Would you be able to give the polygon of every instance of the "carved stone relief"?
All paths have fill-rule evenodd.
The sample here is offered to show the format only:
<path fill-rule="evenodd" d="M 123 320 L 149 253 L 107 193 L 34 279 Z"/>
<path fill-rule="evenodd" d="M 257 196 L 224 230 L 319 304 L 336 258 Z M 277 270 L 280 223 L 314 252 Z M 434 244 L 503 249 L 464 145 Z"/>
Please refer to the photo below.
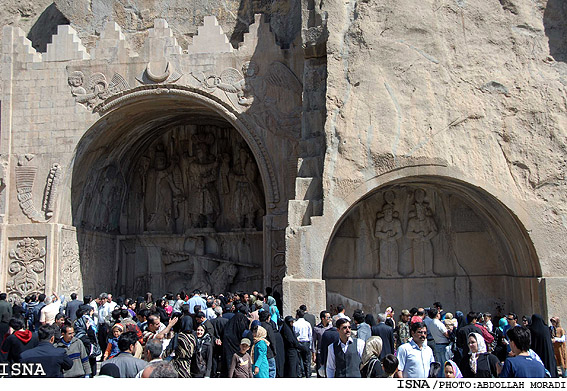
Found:
<path fill-rule="evenodd" d="M 58 163 L 54 163 L 49 171 L 43 196 L 42 209 L 42 213 L 36 209 L 33 199 L 33 190 L 38 167 L 27 164 L 34 158 L 33 154 L 18 155 L 18 163 L 15 169 L 16 184 L 17 196 L 21 210 L 29 219 L 35 222 L 43 222 L 47 221 L 53 217 L 57 194 L 59 190 L 59 185 L 61 174 L 61 168 Z"/>
<path fill-rule="evenodd" d="M 82 203 L 80 207 L 84 212 L 82 217 L 81 226 L 88 229 L 106 232 L 116 232 L 119 226 L 121 206 L 123 201 L 125 184 L 123 176 L 121 172 L 115 165 L 111 164 L 95 172 L 95 178 L 89 181 L 83 192 Z"/>
<path fill-rule="evenodd" d="M 45 287 L 45 261 L 46 251 L 44 242 L 45 238 L 38 239 L 28 237 L 23 239 L 9 239 L 11 248 L 9 254 L 10 262 L 8 266 L 8 281 L 6 286 L 7 292 L 10 297 L 22 300 L 26 295 L 44 293 Z"/>
<path fill-rule="evenodd" d="M 417 273 L 421 275 L 429 275 L 433 274 L 433 248 L 431 240 L 437 233 L 437 227 L 434 220 L 432 211 L 424 201 L 425 197 L 425 192 L 421 189 L 416 189 L 414 193 L 415 198 L 414 209 L 412 216 L 408 221 L 406 236 L 412 240 L 413 263 Z"/>
<path fill-rule="evenodd" d="M 75 231 L 66 229 L 61 230 L 61 243 L 59 263 L 59 291 L 67 295 L 74 293 L 80 292 L 81 288 L 81 280 L 80 260 L 79 247 Z"/>
<path fill-rule="evenodd" d="M 380 239 L 380 270 L 387 276 L 391 276 L 396 272 L 399 255 L 397 242 L 402 236 L 402 228 L 400 220 L 398 219 L 399 213 L 394 210 L 394 202 L 395 196 L 393 192 L 389 191 L 384 193 L 385 204 L 382 209 L 377 215 L 375 227 L 375 236 Z"/>
<path fill-rule="evenodd" d="M 109 84 L 104 74 L 97 72 L 90 75 L 87 81 L 82 71 L 72 71 L 68 77 L 68 84 L 71 90 L 71 94 L 75 97 L 76 101 L 91 110 L 99 103 L 112 96 L 126 90 L 130 89 L 128 82 L 119 74 L 115 72 Z"/>
<path fill-rule="evenodd" d="M 182 73 L 178 72 L 170 62 L 166 62 L 165 69 L 158 71 L 156 69 L 158 66 L 149 62 L 146 66 L 145 70 L 138 76 L 135 78 L 142 84 L 151 84 L 174 83 L 180 79 L 183 75 Z"/>
<path fill-rule="evenodd" d="M 255 61 L 247 61 L 242 66 L 242 72 L 233 68 L 227 68 L 218 75 L 193 72 L 191 74 L 204 90 L 211 92 L 217 89 L 222 90 L 235 107 L 246 110 L 247 114 L 252 116 L 257 124 L 275 134 L 284 137 L 295 140 L 299 137 L 301 121 L 301 99 L 303 87 L 296 75 L 284 64 L 280 62 L 272 62 L 263 73 Z"/>
<path fill-rule="evenodd" d="M 492 273 L 506 273 L 501 259 L 505 256 L 505 247 L 473 208 L 460 198 L 450 193 L 439 191 L 433 187 L 429 188 L 406 186 L 393 186 L 362 202 L 342 224 L 334 238 L 328 253 L 325 268 L 333 276 L 345 277 L 353 274 L 352 270 L 336 263 L 341 259 L 353 259 L 361 266 L 356 268 L 359 272 L 359 277 L 374 278 L 427 277 L 452 275 L 455 273 L 486 272 L 475 269 L 475 263 L 468 263 L 464 261 L 479 252 L 478 247 L 481 243 L 488 242 L 490 251 L 482 254 L 482 262 Z M 376 216 L 372 221 L 369 216 Z M 477 260 L 476 265 L 481 266 Z"/>
<path fill-rule="evenodd" d="M 6 196 L 5 192 L 6 186 L 6 181 L 8 173 L 8 163 L 5 158 L 1 153 L 0 155 L 0 222 L 3 222 L 3 215 L 5 214 L 6 200 Z"/>
<path fill-rule="evenodd" d="M 139 290 L 144 282 L 150 290 L 163 289 L 177 291 L 184 289 L 199 289 L 205 292 L 223 292 L 234 289 L 250 288 L 262 283 L 262 276 L 257 274 L 262 268 L 262 232 L 243 232 L 206 233 L 186 236 L 176 235 L 138 235 L 134 238 L 122 240 L 121 245 L 136 248 L 129 253 L 123 253 L 122 265 L 130 265 L 119 271 L 123 280 L 125 291 L 143 294 Z M 245 285 L 251 281 L 255 282 L 250 285 Z"/>
<path fill-rule="evenodd" d="M 127 225 L 129 233 L 174 233 L 178 234 L 196 232 L 226 232 L 234 230 L 260 230 L 265 202 L 258 168 L 248 148 L 242 141 L 236 132 L 223 128 L 212 126 L 191 126 L 174 127 L 149 146 L 139 159 L 129 179 L 127 202 L 123 217 L 127 219 Z"/>

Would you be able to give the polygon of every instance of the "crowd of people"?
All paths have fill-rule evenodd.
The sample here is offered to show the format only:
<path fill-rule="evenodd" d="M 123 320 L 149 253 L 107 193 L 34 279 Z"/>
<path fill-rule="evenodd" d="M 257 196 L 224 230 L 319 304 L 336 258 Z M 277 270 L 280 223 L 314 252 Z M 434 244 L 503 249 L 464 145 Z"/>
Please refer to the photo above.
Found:
<path fill-rule="evenodd" d="M 0 363 L 41 364 L 41 371 L 34 375 L 50 377 L 109 377 L 122 378 L 149 377 L 246 378 L 351 377 L 460 378 L 483 377 L 566 377 L 567 357 L 565 332 L 558 317 L 551 318 L 549 328 L 539 314 L 520 319 L 513 313 L 493 319 L 489 313 L 446 313 L 438 302 L 429 308 L 404 309 L 397 320 L 391 306 L 375 317 L 358 309 L 349 317 L 341 304 L 331 311 L 321 311 L 317 317 L 302 304 L 293 315 L 282 317 L 281 297 L 267 287 L 265 292 L 242 292 L 208 295 L 196 290 L 189 294 L 183 291 L 154 299 L 151 293 L 135 299 L 119 297 L 115 299 L 110 293 L 101 293 L 98 297 L 86 296 L 80 301 L 74 292 L 68 301 L 56 294 L 29 295 L 23 303 L 8 303 L 6 293 L 0 294 Z"/>

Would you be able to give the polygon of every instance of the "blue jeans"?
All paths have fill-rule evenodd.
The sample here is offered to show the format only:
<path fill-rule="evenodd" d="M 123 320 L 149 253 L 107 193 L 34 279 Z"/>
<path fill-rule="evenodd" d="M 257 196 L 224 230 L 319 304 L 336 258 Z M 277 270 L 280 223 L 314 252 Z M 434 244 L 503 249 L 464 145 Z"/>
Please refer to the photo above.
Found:
<path fill-rule="evenodd" d="M 437 362 L 441 364 L 441 369 L 438 374 L 440 378 L 444 377 L 444 364 L 447 360 L 451 358 L 451 356 L 449 348 L 450 344 L 436 344 L 435 347 L 434 354 L 436 361 Z"/>
<path fill-rule="evenodd" d="M 276 376 L 276 362 L 275 358 L 270 358 L 269 360 L 268 358 L 269 370 L 269 378 L 275 378 Z"/>

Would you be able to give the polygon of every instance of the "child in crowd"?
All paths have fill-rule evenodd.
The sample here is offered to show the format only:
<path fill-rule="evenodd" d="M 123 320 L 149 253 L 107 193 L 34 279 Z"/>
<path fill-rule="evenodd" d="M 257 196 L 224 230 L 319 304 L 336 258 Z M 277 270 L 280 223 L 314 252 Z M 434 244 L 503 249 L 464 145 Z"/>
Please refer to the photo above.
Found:
<path fill-rule="evenodd" d="M 120 351 L 118 347 L 118 340 L 120 336 L 124 330 L 123 326 L 119 323 L 117 323 L 111 328 L 112 337 L 108 336 L 108 343 L 104 355 L 104 360 L 111 358 L 118 354 Z"/>
<path fill-rule="evenodd" d="M 392 378 L 395 376 L 396 372 L 398 372 L 398 365 L 399 363 L 397 357 L 392 354 L 387 354 L 382 360 L 382 367 L 384 371 L 385 375 L 385 377 Z"/>
<path fill-rule="evenodd" d="M 250 340 L 247 338 L 243 338 L 240 343 L 240 351 L 235 353 L 234 353 L 231 364 L 229 370 L 229 378 L 253 378 L 251 357 L 247 352 L 250 347 Z"/>

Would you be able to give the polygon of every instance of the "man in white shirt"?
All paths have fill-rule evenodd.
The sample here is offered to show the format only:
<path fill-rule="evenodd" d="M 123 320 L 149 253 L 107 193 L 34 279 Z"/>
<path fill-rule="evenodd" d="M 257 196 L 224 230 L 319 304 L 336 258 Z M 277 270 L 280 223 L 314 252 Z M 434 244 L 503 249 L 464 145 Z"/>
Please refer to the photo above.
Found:
<path fill-rule="evenodd" d="M 410 325 L 410 333 L 412 337 L 408 342 L 400 346 L 397 353 L 399 371 L 396 374 L 397 377 L 412 378 L 428 378 L 430 367 L 435 360 L 433 352 L 426 342 L 427 338 L 427 328 L 423 322 L 415 322 Z"/>
<path fill-rule="evenodd" d="M 61 302 L 59 298 L 55 292 L 53 292 L 53 296 L 47 296 L 44 302 L 46 305 L 41 311 L 39 320 L 41 325 L 52 325 L 55 321 L 55 317 L 60 311 Z"/>
<path fill-rule="evenodd" d="M 99 324 L 98 335 L 100 346 L 106 346 L 107 340 L 108 332 L 110 328 L 110 322 L 111 312 L 116 308 L 116 303 L 112 301 L 112 294 L 103 292 L 99 296 L 100 301 L 98 313 L 98 322 Z"/>
<path fill-rule="evenodd" d="M 333 325 L 336 325 L 336 323 L 339 319 L 343 318 L 349 320 L 349 323 L 351 319 L 347 316 L 345 314 L 346 309 L 345 309 L 343 305 L 338 305 L 337 308 L 337 314 L 332 317 L 332 321 Z"/>
<path fill-rule="evenodd" d="M 446 327 L 440 320 L 441 315 L 436 308 L 429 309 L 429 316 L 432 320 L 430 324 L 430 332 L 435 342 L 435 346 L 434 353 L 435 361 L 443 365 L 447 360 L 451 358 L 449 347 L 450 342 L 448 338 L 448 332 Z M 439 376 L 437 377 L 442 377 L 444 371 L 439 371 Z"/>
<path fill-rule="evenodd" d="M 365 341 L 351 337 L 351 330 L 350 321 L 344 318 L 339 318 L 336 323 L 339 334 L 339 341 L 329 345 L 326 366 L 326 374 L 327 378 L 341 377 L 343 378 L 348 377 L 361 378 L 360 367 L 361 359 L 365 346 Z"/>
<path fill-rule="evenodd" d="M 297 320 L 293 324 L 294 331 L 297 336 L 299 343 L 302 347 L 299 353 L 302 363 L 303 375 L 308 378 L 311 377 L 311 352 L 313 345 L 312 329 L 310 323 L 304 319 L 304 312 L 298 309 L 296 313 Z"/>

